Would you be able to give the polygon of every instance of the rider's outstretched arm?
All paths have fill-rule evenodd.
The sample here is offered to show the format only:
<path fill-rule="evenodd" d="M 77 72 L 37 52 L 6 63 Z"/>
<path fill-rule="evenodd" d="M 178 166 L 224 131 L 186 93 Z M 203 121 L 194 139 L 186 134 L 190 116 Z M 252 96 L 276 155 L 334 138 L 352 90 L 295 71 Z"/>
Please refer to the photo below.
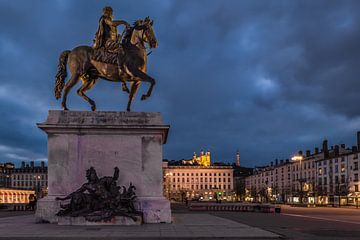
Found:
<path fill-rule="evenodd" d="M 128 27 L 131 25 L 127 22 L 123 20 L 111 20 L 107 19 L 105 20 L 107 24 L 111 25 L 116 27 L 116 26 L 120 25 L 124 25 Z"/>

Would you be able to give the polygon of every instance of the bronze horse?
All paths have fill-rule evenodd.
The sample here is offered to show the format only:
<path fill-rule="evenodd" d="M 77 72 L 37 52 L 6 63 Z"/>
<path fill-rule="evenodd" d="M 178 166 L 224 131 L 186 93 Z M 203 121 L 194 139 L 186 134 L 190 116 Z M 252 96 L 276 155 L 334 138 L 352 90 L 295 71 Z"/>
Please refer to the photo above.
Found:
<path fill-rule="evenodd" d="M 77 94 L 87 101 L 91 106 L 92 111 L 96 111 L 96 106 L 94 101 L 84 94 L 85 92 L 92 88 L 98 79 L 101 78 L 110 81 L 123 83 L 123 90 L 129 93 L 127 111 L 131 111 L 131 104 L 139 87 L 141 82 L 146 82 L 150 83 L 147 93 L 142 95 L 141 101 L 151 96 L 152 90 L 155 84 L 155 79 L 146 74 L 147 68 L 147 55 L 145 45 L 146 42 L 150 48 L 156 48 L 158 44 L 152 27 L 153 23 L 148 16 L 145 19 L 136 21 L 134 25 L 127 30 L 122 44 L 125 53 L 121 69 L 115 64 L 104 63 L 93 60 L 94 49 L 88 46 L 80 46 L 75 48 L 71 51 L 67 50 L 62 52 L 59 58 L 58 72 L 56 76 L 55 91 L 55 95 L 56 99 L 61 98 L 62 91 L 64 91 L 62 102 L 62 109 L 68 110 L 66 102 L 68 93 L 74 85 L 78 83 L 81 78 L 83 85 L 77 90 Z M 69 66 L 71 74 L 70 80 L 65 85 L 65 79 L 67 76 L 66 66 Z M 126 81 L 130 81 L 130 92 L 126 85 Z"/>

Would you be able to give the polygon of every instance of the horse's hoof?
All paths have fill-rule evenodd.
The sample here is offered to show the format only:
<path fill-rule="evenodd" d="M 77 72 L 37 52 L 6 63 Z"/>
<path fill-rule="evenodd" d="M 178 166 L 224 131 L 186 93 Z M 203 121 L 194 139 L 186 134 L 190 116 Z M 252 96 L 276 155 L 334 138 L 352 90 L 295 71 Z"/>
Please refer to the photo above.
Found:
<path fill-rule="evenodd" d="M 130 112 L 131 111 L 130 108 L 127 108 L 127 112 Z"/>
<path fill-rule="evenodd" d="M 126 84 L 123 84 L 122 86 L 122 90 L 125 92 L 130 93 L 130 92 Z"/>
<path fill-rule="evenodd" d="M 142 95 L 141 99 L 142 101 L 147 99 L 148 96 L 144 94 L 145 95 Z"/>
<path fill-rule="evenodd" d="M 66 105 L 67 104 L 63 103 L 61 105 L 64 111 L 65 111 L 69 110 Z"/>
<path fill-rule="evenodd" d="M 92 111 L 96 111 L 96 106 L 92 106 L 91 109 Z"/>

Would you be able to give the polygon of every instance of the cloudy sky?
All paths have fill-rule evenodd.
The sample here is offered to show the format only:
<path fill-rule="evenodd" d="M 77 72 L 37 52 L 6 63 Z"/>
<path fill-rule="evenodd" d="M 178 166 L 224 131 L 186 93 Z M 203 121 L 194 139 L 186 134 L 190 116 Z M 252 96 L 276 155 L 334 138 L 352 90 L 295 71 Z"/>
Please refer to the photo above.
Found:
<path fill-rule="evenodd" d="M 193 152 L 208 149 L 212 152 L 212 160 L 232 162 L 238 148 L 241 152 L 242 164 L 248 166 L 265 164 L 276 158 L 282 159 L 287 158 L 299 150 L 314 149 L 325 137 L 333 144 L 344 143 L 354 146 L 356 139 L 355 134 L 360 128 L 360 1 L 279 1 L 234 1 L 184 0 L 74 1 L 70 0 L 40 1 L 0 0 L 0 162 L 47 159 L 46 135 L 34 125 L 45 120 L 49 109 L 60 109 L 60 102 L 53 97 L 53 89 L 59 54 L 64 50 L 91 44 L 104 6 L 111 5 L 116 18 L 131 22 L 149 15 L 154 21 L 154 28 L 159 44 L 149 57 L 149 72 L 157 81 L 152 97 L 145 102 L 139 102 L 140 93 L 133 105 L 133 111 L 152 111 L 161 112 L 166 123 L 170 124 L 171 128 L 164 155 L 168 159 L 190 158 Z M 87 94 L 97 102 L 98 110 L 125 110 L 127 97 L 119 84 L 101 81 Z M 89 110 L 89 106 L 72 90 L 68 100 L 69 108 L 76 110 Z M 139 92 L 145 92 L 146 84 Z"/>

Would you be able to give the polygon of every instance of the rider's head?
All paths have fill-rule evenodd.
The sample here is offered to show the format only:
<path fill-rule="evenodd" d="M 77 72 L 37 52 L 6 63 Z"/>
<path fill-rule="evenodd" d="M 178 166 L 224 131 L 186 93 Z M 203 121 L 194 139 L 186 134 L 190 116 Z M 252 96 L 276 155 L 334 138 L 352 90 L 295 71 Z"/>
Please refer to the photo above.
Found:
<path fill-rule="evenodd" d="M 111 17 L 113 13 L 113 9 L 109 6 L 107 6 L 103 8 L 103 14 L 106 16 Z"/>

